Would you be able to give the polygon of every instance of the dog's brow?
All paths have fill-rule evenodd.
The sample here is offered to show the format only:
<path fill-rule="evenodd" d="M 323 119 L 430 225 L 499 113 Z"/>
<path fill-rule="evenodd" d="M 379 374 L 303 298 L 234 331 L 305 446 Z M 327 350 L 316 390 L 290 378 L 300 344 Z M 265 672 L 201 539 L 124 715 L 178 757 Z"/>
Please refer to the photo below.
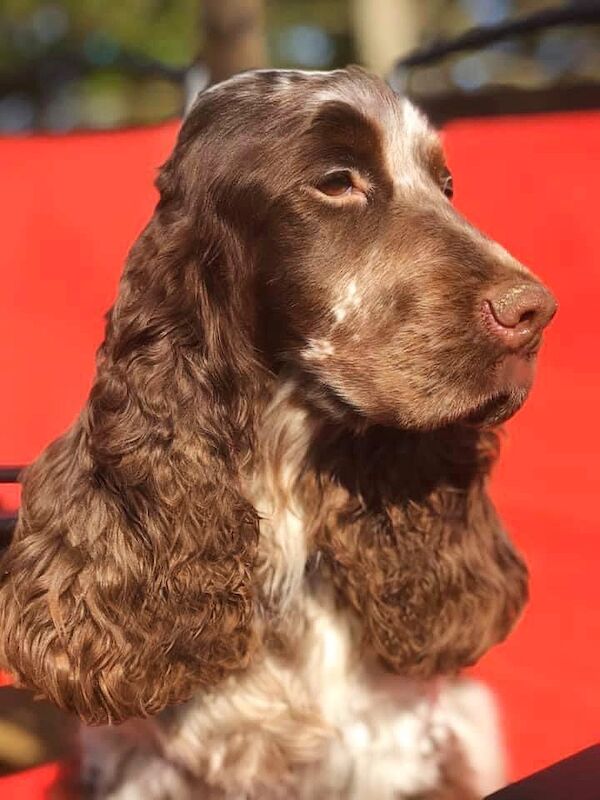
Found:
<path fill-rule="evenodd" d="M 320 104 L 312 121 L 312 126 L 317 127 L 320 125 L 335 125 L 341 128 L 355 128 L 359 126 L 371 127 L 368 119 L 353 105 L 345 100 L 332 98 L 325 101 Z"/>
<path fill-rule="evenodd" d="M 329 157 L 344 160 L 349 158 L 359 169 L 363 169 L 370 173 L 380 173 L 382 169 L 382 150 L 381 133 L 374 121 L 360 109 L 343 99 L 332 98 L 320 104 L 312 119 L 308 133 L 315 142 L 318 154 L 322 157 L 325 153 Z"/>
<path fill-rule="evenodd" d="M 422 156 L 424 161 L 430 173 L 439 175 L 448 169 L 444 151 L 440 141 L 437 138 L 433 139 L 429 138 L 423 143 Z"/>

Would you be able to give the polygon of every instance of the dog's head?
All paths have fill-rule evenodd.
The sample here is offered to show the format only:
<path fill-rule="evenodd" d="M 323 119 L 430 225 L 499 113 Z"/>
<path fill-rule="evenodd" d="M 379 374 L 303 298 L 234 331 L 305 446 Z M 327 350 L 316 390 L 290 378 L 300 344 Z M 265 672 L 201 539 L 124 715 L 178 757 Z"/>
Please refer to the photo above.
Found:
<path fill-rule="evenodd" d="M 416 109 L 359 68 L 330 73 L 260 72 L 241 75 L 202 94 L 183 125 L 175 148 L 159 177 L 160 200 L 152 220 L 132 249 L 98 357 L 97 375 L 87 403 L 74 427 L 46 450 L 25 475 L 19 526 L 3 562 L 0 589 L 0 659 L 21 681 L 94 723 L 148 714 L 188 697 L 197 685 L 211 685 L 246 665 L 256 643 L 254 567 L 259 532 L 258 515 L 245 495 L 241 477 L 254 451 L 257 416 L 265 384 L 280 372 L 293 371 L 309 402 L 331 421 L 361 427 L 375 422 L 416 430 L 437 428 L 459 419 L 488 424 L 506 418 L 524 401 L 542 331 L 555 310 L 551 295 L 516 261 L 464 221 L 450 205 L 451 181 L 437 137 Z"/>
<path fill-rule="evenodd" d="M 498 245 L 470 225 L 452 206 L 452 180 L 439 139 L 420 112 L 381 81 L 357 68 L 322 75 L 272 71 L 248 74 L 212 90 L 200 100 L 192 116 L 216 120 L 215 110 L 230 104 L 236 111 L 220 119 L 226 176 L 216 188 L 227 208 L 222 213 L 243 220 L 249 251 L 254 252 L 259 269 L 257 286 L 266 348 L 277 363 L 289 363 L 314 382 L 315 399 L 335 413 L 408 428 L 431 429 L 462 418 L 487 424 L 505 420 L 521 406 L 531 385 L 542 332 L 556 309 L 552 296 L 528 270 Z"/>

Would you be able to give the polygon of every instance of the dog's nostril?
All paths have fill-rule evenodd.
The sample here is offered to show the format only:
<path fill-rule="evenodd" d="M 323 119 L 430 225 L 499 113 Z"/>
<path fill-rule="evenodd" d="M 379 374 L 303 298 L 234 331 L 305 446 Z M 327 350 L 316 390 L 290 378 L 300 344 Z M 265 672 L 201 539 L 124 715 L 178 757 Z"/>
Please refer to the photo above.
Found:
<path fill-rule="evenodd" d="M 492 294 L 489 299 L 490 308 L 497 323 L 506 328 L 515 328 L 533 323 L 540 327 L 544 327 L 550 320 L 554 313 L 556 306 L 554 299 L 550 292 L 542 286 L 538 284 L 527 283 L 505 288 Z"/>
<path fill-rule="evenodd" d="M 551 293 L 542 285 L 535 283 L 523 283 L 508 287 L 504 287 L 491 293 L 486 303 L 490 320 L 492 331 L 508 344 L 518 346 L 526 340 L 541 332 L 554 315 L 556 308 L 556 303 Z"/>

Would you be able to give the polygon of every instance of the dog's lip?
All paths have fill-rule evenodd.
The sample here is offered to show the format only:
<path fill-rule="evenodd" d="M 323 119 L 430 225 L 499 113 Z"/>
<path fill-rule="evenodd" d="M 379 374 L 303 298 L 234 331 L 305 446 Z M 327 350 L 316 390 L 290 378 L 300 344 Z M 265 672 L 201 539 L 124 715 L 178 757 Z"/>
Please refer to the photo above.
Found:
<path fill-rule="evenodd" d="M 511 357 L 525 359 L 533 359 L 538 355 L 543 339 L 543 331 L 540 331 L 529 341 L 517 348 L 502 346 L 495 348 L 497 363 L 501 362 L 503 359 Z"/>
<path fill-rule="evenodd" d="M 515 351 L 515 355 L 521 356 L 522 358 L 531 359 L 536 357 L 540 349 L 543 337 L 543 332 L 540 331 L 529 344 L 519 350 Z"/>
<path fill-rule="evenodd" d="M 532 385 L 535 375 L 537 350 L 524 352 L 520 351 L 505 355 L 497 364 L 495 370 L 495 382 L 498 391 L 509 391 L 513 389 L 519 389 L 528 388 Z"/>

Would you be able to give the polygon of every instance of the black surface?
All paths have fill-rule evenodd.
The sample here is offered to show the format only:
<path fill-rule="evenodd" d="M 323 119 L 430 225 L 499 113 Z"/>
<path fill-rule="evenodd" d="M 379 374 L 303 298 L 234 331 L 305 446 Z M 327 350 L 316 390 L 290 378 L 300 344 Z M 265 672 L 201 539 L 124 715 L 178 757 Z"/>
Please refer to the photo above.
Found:
<path fill-rule="evenodd" d="M 0 549 L 7 546 L 10 542 L 17 520 L 17 512 L 12 513 L 0 512 Z"/>
<path fill-rule="evenodd" d="M 576 3 L 570 3 L 537 11 L 529 15 L 508 20 L 492 25 L 471 28 L 455 37 L 447 40 L 439 40 L 423 48 L 419 48 L 398 60 L 395 65 L 395 70 L 399 70 L 438 62 L 450 54 L 475 50 L 512 38 L 559 26 L 574 26 L 595 24 L 600 22 L 600 0 L 580 0 Z"/>
<path fill-rule="evenodd" d="M 454 119 L 463 118 L 500 117 L 508 115 L 528 115 L 542 113 L 574 112 L 600 108 L 600 82 L 589 81 L 576 84 L 557 85 L 547 89 L 526 90 L 507 86 L 490 87 L 470 94 L 457 91 L 447 92 L 437 95 L 420 95 L 409 91 L 408 95 L 415 104 L 426 112 L 431 121 L 439 126 Z"/>
<path fill-rule="evenodd" d="M 600 800 L 600 743 L 563 760 L 523 780 L 513 784 L 489 796 L 486 800 Z"/>
<path fill-rule="evenodd" d="M 0 483 L 18 483 L 20 473 L 24 468 L 23 466 L 3 465 L 0 468 Z"/>

